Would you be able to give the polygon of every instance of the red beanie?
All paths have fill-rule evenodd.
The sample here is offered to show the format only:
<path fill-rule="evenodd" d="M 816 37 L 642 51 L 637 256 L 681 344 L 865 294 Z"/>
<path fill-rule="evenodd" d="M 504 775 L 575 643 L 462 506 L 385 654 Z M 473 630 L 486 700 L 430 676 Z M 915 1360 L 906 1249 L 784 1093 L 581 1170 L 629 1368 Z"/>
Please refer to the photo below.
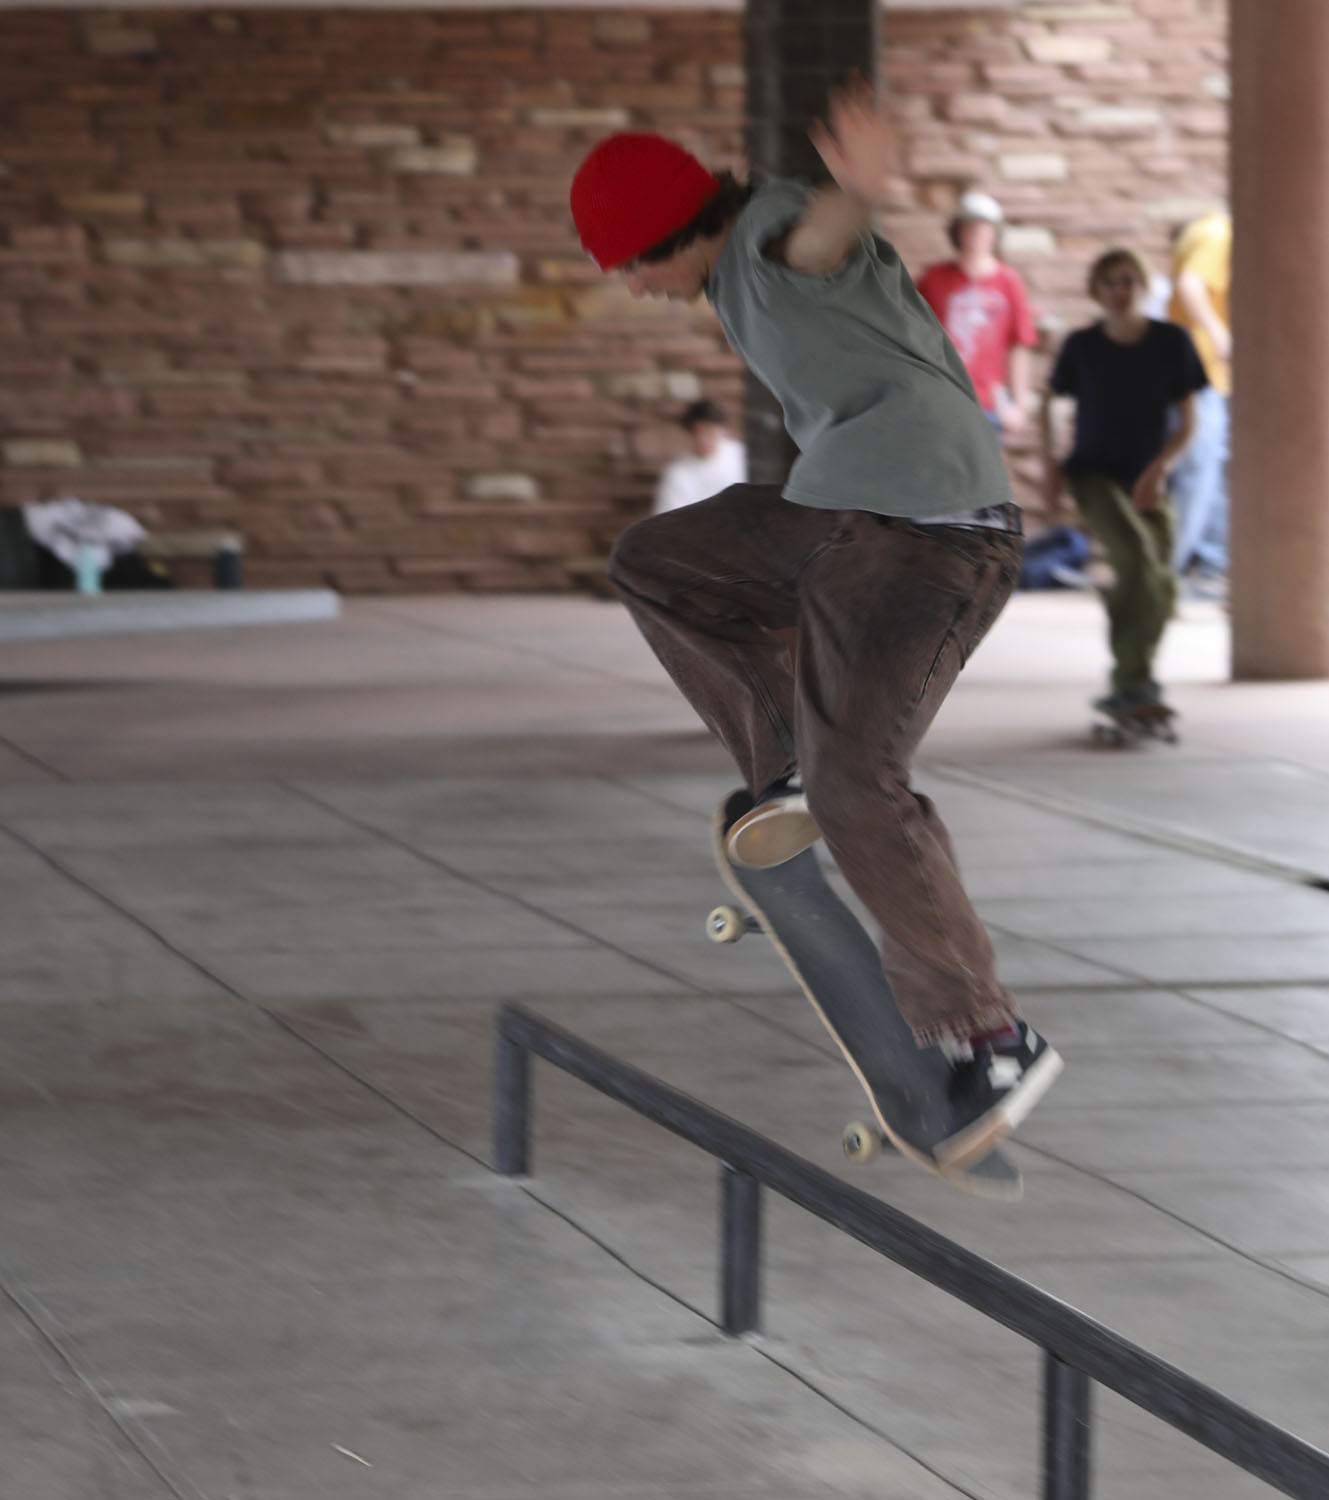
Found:
<path fill-rule="evenodd" d="M 664 137 L 651 133 L 621 133 L 613 134 L 593 147 L 573 178 L 570 195 L 571 211 L 583 245 L 602 270 L 617 268 L 686 226 L 720 190 L 720 182 L 693 155 Z"/>

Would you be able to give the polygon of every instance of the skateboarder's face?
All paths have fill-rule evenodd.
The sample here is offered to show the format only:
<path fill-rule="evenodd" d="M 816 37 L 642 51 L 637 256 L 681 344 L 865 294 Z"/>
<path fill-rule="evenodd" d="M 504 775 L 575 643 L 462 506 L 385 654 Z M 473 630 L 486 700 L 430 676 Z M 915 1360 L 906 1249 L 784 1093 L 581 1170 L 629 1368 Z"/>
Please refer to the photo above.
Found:
<path fill-rule="evenodd" d="M 636 299 L 646 297 L 693 302 L 701 295 L 704 289 L 709 262 L 704 243 L 698 241 L 664 261 L 633 261 L 623 267 L 624 280 L 631 295 Z"/>

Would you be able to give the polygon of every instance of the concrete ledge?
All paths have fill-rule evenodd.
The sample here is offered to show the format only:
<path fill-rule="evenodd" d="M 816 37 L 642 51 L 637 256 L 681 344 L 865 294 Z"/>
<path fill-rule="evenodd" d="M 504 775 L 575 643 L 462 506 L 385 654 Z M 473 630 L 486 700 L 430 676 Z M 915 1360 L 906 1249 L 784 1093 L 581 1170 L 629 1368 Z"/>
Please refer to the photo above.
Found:
<path fill-rule="evenodd" d="M 44 592 L 0 593 L 0 642 L 313 621 L 339 618 L 341 598 L 331 590 L 305 589 L 278 591 L 190 591 L 186 590 L 112 593 L 93 596 Z"/>

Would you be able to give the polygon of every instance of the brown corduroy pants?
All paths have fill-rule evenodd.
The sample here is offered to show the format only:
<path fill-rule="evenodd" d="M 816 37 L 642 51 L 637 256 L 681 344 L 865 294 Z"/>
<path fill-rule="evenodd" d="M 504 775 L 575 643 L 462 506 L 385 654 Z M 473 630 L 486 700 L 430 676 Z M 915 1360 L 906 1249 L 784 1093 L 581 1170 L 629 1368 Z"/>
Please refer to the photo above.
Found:
<path fill-rule="evenodd" d="M 948 834 L 931 801 L 908 785 L 911 757 L 962 667 L 1004 606 L 1017 581 L 1022 542 L 1017 534 L 987 529 L 920 525 L 863 511 L 828 511 L 789 503 L 774 486 L 738 485 L 704 501 L 637 522 L 619 537 L 610 574 L 646 640 L 702 719 L 727 747 L 754 796 L 796 772 L 832 856 L 881 929 L 883 967 L 920 1045 L 1000 1029 L 1018 1012 L 996 977 L 991 943 L 964 890 Z M 792 660 L 786 643 L 791 630 L 797 645 Z"/>

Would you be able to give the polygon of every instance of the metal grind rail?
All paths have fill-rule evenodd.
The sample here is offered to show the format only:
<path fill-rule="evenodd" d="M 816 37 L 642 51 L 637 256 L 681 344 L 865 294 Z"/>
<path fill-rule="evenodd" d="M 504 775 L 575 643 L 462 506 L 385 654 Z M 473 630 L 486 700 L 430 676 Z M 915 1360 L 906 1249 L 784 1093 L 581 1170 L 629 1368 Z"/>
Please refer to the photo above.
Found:
<path fill-rule="evenodd" d="M 732 1336 L 756 1330 L 759 1318 L 761 1264 L 760 1187 L 765 1186 L 1040 1347 L 1044 1355 L 1042 1500 L 1091 1500 L 1090 1381 L 1097 1381 L 1237 1466 L 1298 1500 L 1324 1500 L 1329 1494 L 1329 1455 L 1248 1410 L 1062 1302 L 730 1118 L 518 1006 L 508 1005 L 496 1015 L 493 1135 L 495 1171 L 501 1175 L 526 1175 L 531 1165 L 531 1054 L 535 1055 L 719 1158 L 720 1165 L 721 1327 Z"/>

